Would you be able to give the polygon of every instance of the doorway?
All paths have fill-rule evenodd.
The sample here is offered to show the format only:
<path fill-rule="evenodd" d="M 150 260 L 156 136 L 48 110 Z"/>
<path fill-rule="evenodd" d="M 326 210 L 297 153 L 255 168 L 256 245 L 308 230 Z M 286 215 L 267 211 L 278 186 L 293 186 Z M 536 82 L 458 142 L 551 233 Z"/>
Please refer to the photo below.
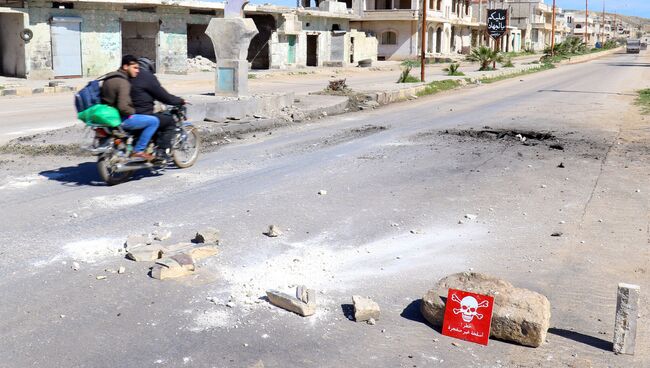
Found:
<path fill-rule="evenodd" d="M 188 58 L 193 58 L 200 56 L 209 59 L 214 62 L 216 62 L 215 51 L 211 40 L 205 33 L 208 25 L 198 24 L 187 24 L 187 48 Z"/>
<path fill-rule="evenodd" d="M 21 31 L 24 27 L 23 18 L 23 14 L 4 14 L 0 13 L 0 75 L 8 77 L 26 78 L 26 69 L 25 48 L 24 43 L 19 36 Z"/>
<path fill-rule="evenodd" d="M 314 67 L 318 66 L 318 35 L 307 35 L 307 66 L 314 66 Z"/>
<path fill-rule="evenodd" d="M 69 78 L 82 76 L 81 46 L 80 31 L 81 18 L 71 17 L 53 17 L 51 24 L 52 50 L 53 69 L 55 78 Z"/>
<path fill-rule="evenodd" d="M 433 47 L 434 41 L 434 33 L 433 28 L 429 28 L 427 34 L 427 53 L 433 53 L 434 45 Z"/>
<path fill-rule="evenodd" d="M 248 18 L 252 18 L 258 30 L 258 34 L 253 37 L 249 45 L 247 59 L 251 64 L 252 69 L 269 69 L 271 61 L 270 49 L 269 44 L 273 32 L 277 30 L 276 21 L 272 15 L 266 14 L 250 14 L 245 16 Z"/>
<path fill-rule="evenodd" d="M 156 69 L 158 69 L 158 64 L 157 60 L 159 23 L 149 22 L 121 22 L 122 32 L 122 55 L 126 55 L 129 54 L 138 57 L 146 57 L 155 63 Z"/>
<path fill-rule="evenodd" d="M 295 64 L 296 62 L 296 35 L 287 35 L 288 46 L 288 50 L 287 63 L 290 64 Z"/>
<path fill-rule="evenodd" d="M 439 26 L 436 31 L 436 53 L 441 53 L 442 41 L 442 30 Z"/>

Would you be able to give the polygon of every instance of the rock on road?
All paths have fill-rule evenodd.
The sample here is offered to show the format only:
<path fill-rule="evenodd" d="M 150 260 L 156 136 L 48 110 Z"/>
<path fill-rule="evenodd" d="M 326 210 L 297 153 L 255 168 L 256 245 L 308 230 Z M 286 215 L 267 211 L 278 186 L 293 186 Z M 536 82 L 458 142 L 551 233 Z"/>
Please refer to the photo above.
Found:
<path fill-rule="evenodd" d="M 99 184 L 94 162 L 80 157 L 0 157 L 0 205 L 2 209 L 0 287 L 0 367 L 181 367 L 416 367 L 646 367 L 650 365 L 647 303 L 643 303 L 635 356 L 616 356 L 611 353 L 617 283 L 629 282 L 649 291 L 648 216 L 649 126 L 634 104 L 635 90 L 647 87 L 649 57 L 619 54 L 588 63 L 563 67 L 478 88 L 471 88 L 363 112 L 353 113 L 249 136 L 201 157 L 195 168 L 168 171 L 159 176 L 143 174 L 123 185 L 108 187 Z M 419 313 L 419 299 L 442 276 L 466 270 L 488 273 L 546 295 L 551 303 L 551 327 L 546 344 L 534 349 L 492 340 L 487 348 L 446 338 L 426 324 Z M 195 276 L 161 282 L 146 276 L 150 265 L 130 262 L 118 250 L 128 235 L 156 230 L 155 223 L 172 232 L 173 240 L 188 241 L 198 229 L 210 226 L 221 229 L 220 255 L 201 262 Z M 303 284 L 318 291 L 318 313 L 306 319 L 280 310 L 261 299 L 267 289 L 287 290 Z M 381 319 L 373 326 L 349 320 L 351 295 L 369 297 L 381 306 Z M 469 129 L 550 132 L 555 137 L 502 138 L 472 133 Z M 271 239 L 261 233 L 275 223 L 284 234 Z M 127 270 L 121 274 L 104 271 L 122 266 Z"/>

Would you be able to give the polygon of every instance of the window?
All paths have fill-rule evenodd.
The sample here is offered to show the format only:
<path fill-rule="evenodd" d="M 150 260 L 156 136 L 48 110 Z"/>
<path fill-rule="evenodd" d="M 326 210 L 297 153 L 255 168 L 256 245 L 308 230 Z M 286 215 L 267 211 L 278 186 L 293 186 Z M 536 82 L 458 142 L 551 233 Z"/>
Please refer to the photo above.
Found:
<path fill-rule="evenodd" d="M 396 45 L 397 43 L 397 36 L 396 32 L 390 31 L 388 31 L 381 34 L 381 44 L 384 45 Z"/>
<path fill-rule="evenodd" d="M 577 29 L 581 29 L 582 28 L 582 24 L 576 24 L 575 28 Z"/>
<path fill-rule="evenodd" d="M 74 8 L 74 4 L 70 2 L 53 2 L 52 4 L 52 8 L 57 9 L 72 9 Z"/>

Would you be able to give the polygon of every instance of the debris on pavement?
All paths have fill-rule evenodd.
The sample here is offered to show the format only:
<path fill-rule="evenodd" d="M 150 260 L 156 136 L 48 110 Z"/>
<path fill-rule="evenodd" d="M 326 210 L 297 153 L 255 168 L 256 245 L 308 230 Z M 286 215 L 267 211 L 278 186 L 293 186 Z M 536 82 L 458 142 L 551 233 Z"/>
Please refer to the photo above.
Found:
<path fill-rule="evenodd" d="M 373 320 L 373 322 L 379 319 L 380 313 L 380 308 L 378 304 L 370 299 L 362 297 L 358 295 L 354 295 L 352 299 L 354 310 L 354 317 L 357 322 L 363 322 Z"/>
<path fill-rule="evenodd" d="M 195 243 L 205 243 L 218 244 L 220 239 L 220 231 L 212 227 L 208 227 L 197 232 L 192 242 Z"/>
<path fill-rule="evenodd" d="M 561 232 L 554 232 L 550 235 L 553 237 L 560 237 L 564 234 Z"/>
<path fill-rule="evenodd" d="M 270 303 L 278 307 L 295 313 L 304 317 L 313 315 L 316 311 L 316 298 L 315 300 L 316 293 L 314 289 L 309 289 L 305 286 L 300 286 L 296 288 L 296 297 L 274 290 L 266 290 L 267 297 Z"/>
<path fill-rule="evenodd" d="M 270 225 L 266 233 L 265 231 L 263 234 L 269 237 L 277 237 L 283 234 L 282 231 L 280 231 L 278 227 L 274 225 Z"/>
<path fill-rule="evenodd" d="M 167 240 L 172 237 L 172 232 L 169 230 L 159 230 L 161 231 L 156 231 L 151 234 L 154 240 L 158 241 L 162 241 Z"/>
<path fill-rule="evenodd" d="M 556 167 L 561 168 L 565 168 L 564 164 L 562 163 L 564 162 L 560 162 L 560 164 Z"/>
<path fill-rule="evenodd" d="M 318 193 L 318 195 L 324 196 L 327 195 L 327 191 L 325 190 L 320 190 Z"/>
<path fill-rule="evenodd" d="M 152 278 L 163 280 L 169 278 L 175 278 L 189 275 L 195 271 L 195 266 L 193 258 L 186 254 L 178 254 L 171 257 L 166 257 L 158 260 L 152 269 L 151 274 Z"/>
<path fill-rule="evenodd" d="M 101 276 L 96 276 L 96 279 L 99 280 L 103 280 L 107 278 L 106 276 L 100 275 Z"/>
<path fill-rule="evenodd" d="M 120 274 L 121 274 L 125 273 L 126 269 L 124 266 L 120 266 L 118 269 L 117 273 Z"/>
<path fill-rule="evenodd" d="M 476 220 L 478 216 L 474 214 L 467 214 L 463 217 L 470 220 Z"/>
<path fill-rule="evenodd" d="M 438 281 L 435 286 L 424 295 L 421 305 L 421 312 L 426 320 L 438 327 L 442 326 L 445 309 L 445 302 L 450 288 L 462 290 L 470 290 L 476 293 L 494 296 L 494 305 L 490 336 L 502 340 L 514 342 L 525 346 L 538 347 L 545 342 L 547 333 L 550 323 L 551 310 L 550 303 L 544 295 L 527 289 L 517 288 L 507 281 L 479 273 L 462 272 L 450 275 Z"/>
<path fill-rule="evenodd" d="M 128 236 L 126 241 L 125 244 L 125 248 L 128 248 L 127 249 L 145 245 L 149 245 L 153 243 L 152 238 L 148 235 L 144 234 L 142 235 L 132 235 Z"/>
<path fill-rule="evenodd" d="M 72 269 L 76 271 L 78 271 L 80 268 L 80 264 L 77 262 L 73 262 Z"/>
<path fill-rule="evenodd" d="M 161 258 L 164 253 L 164 248 L 159 245 L 146 245 L 142 246 L 130 247 L 126 250 L 128 251 L 126 258 L 138 262 L 147 262 L 154 261 Z"/>

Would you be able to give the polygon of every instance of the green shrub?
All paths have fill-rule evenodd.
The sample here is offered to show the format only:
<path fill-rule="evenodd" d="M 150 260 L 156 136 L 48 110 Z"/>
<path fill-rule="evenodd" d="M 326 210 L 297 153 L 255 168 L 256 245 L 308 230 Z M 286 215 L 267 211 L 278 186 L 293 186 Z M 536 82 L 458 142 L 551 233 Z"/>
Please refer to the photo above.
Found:
<path fill-rule="evenodd" d="M 467 60 L 480 63 L 479 71 L 490 70 L 490 64 L 497 62 L 501 62 L 503 58 L 501 54 L 494 50 L 488 47 L 484 46 L 480 46 L 480 47 L 472 49 L 470 53 L 467 57 Z"/>
<path fill-rule="evenodd" d="M 450 76 L 464 76 L 465 74 L 459 71 L 460 65 L 460 63 L 451 63 L 449 66 L 449 67 L 443 69 L 443 71 L 447 72 L 447 75 Z"/>

